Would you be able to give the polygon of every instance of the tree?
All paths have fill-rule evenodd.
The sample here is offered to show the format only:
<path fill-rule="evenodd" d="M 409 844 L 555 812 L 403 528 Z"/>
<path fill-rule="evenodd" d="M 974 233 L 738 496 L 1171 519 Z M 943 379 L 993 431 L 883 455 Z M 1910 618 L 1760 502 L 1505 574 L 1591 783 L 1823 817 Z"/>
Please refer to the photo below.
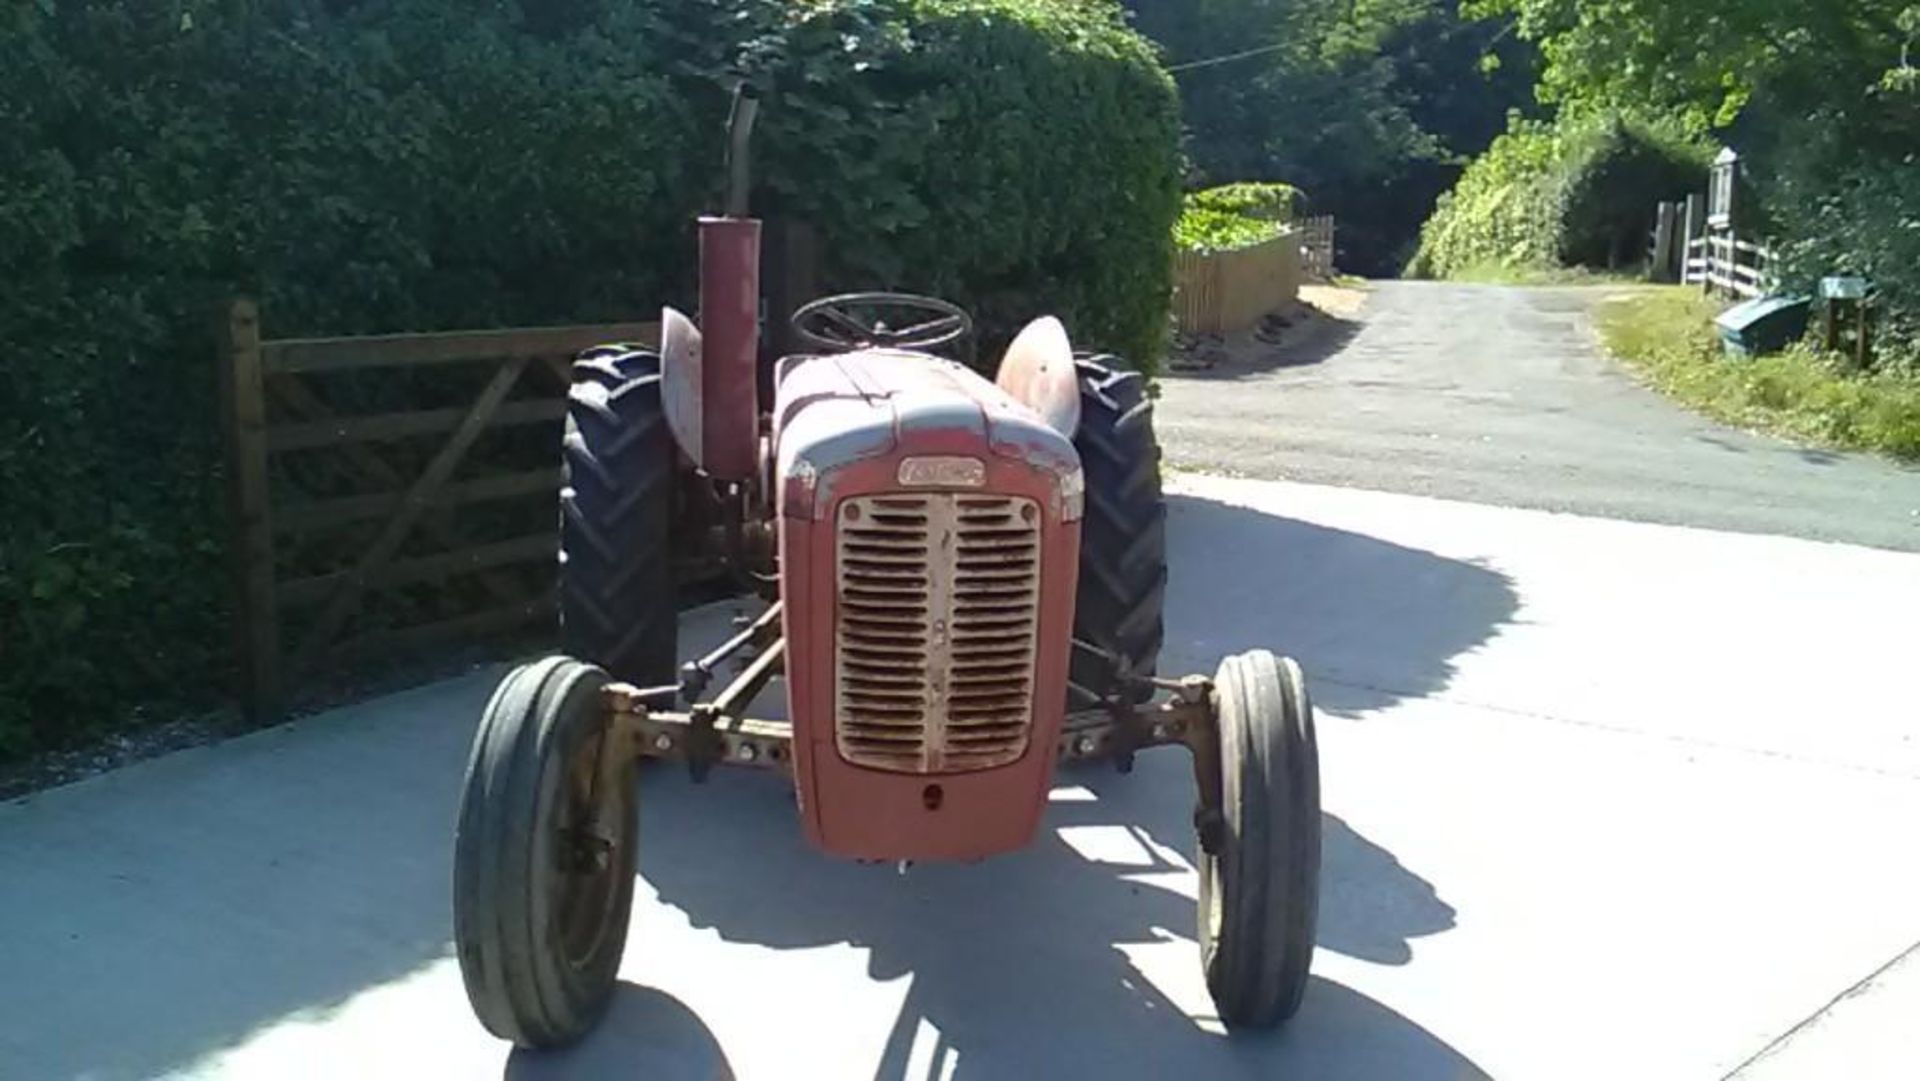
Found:
<path fill-rule="evenodd" d="M 1516 17 L 1521 34 L 1540 43 L 1545 60 L 1541 87 L 1543 96 L 1575 108 L 1632 106 L 1674 111 L 1699 128 L 1732 125 L 1749 103 L 1766 98 L 1812 102 L 1863 101 L 1911 77 L 1909 51 L 1920 30 L 1920 7 L 1911 0 L 1717 0 L 1711 4 L 1666 0 L 1468 0 L 1469 14 Z"/>
<path fill-rule="evenodd" d="M 1508 111 L 1531 104 L 1532 45 L 1503 31 L 1509 20 L 1489 24 L 1460 17 L 1458 0 L 1128 0 L 1137 28 L 1161 45 L 1180 85 L 1194 187 L 1246 180 L 1284 181 L 1305 190 L 1313 210 L 1342 218 L 1342 265 L 1366 273 L 1395 273 L 1410 251 L 1418 228 L 1438 195 L 1456 179 L 1460 166 L 1505 129 Z"/>

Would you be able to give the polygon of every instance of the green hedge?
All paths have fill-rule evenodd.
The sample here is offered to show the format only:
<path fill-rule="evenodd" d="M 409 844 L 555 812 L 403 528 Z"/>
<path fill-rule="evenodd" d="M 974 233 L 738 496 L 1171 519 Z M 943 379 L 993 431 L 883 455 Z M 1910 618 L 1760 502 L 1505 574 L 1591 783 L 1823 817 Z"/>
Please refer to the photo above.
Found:
<path fill-rule="evenodd" d="M 827 236 L 828 281 L 861 288 L 881 285 L 951 297 L 981 318 L 991 348 L 1038 314 L 1060 314 L 1079 343 L 1117 351 L 1151 369 L 1160 354 L 1170 282 L 1169 228 L 1177 212 L 1179 111 L 1176 92 L 1148 43 L 1127 29 L 1112 5 L 1073 0 L 873 0 L 861 3 L 770 6 L 786 12 L 767 71 L 772 106 L 763 112 L 761 168 L 770 211 L 813 220 Z"/>
<path fill-rule="evenodd" d="M 1455 188 L 1443 197 L 1422 231 L 1422 244 L 1407 273 L 1418 277 L 1452 277 L 1496 271 L 1523 272 L 1565 267 L 1618 268 L 1641 260 L 1656 203 L 1703 191 L 1712 149 L 1670 126 L 1621 116 L 1603 116 L 1549 123 L 1515 119 L 1509 130 L 1467 168 Z"/>
<path fill-rule="evenodd" d="M 0 758 L 60 744 L 130 719 L 215 699 L 229 673 L 229 596 L 209 316 L 233 292 L 258 295 L 274 335 L 392 331 L 631 318 L 663 300 L 687 304 L 692 284 L 691 215 L 714 202 L 729 69 L 765 82 L 759 210 L 808 216 L 820 226 L 833 284 L 937 291 L 977 307 L 994 334 L 1045 310 L 1065 314 L 1078 341 L 1153 359 L 1165 324 L 1168 236 L 1177 203 L 1177 105 L 1169 78 L 1107 4 L 996 0 L 855 0 L 826 4 L 665 0 L 99 0 L 88 4 L 9 4 L 1 15 L 0 242 L 11 271 L 0 304 L 7 379 L 0 381 L 0 642 Z"/>
<path fill-rule="evenodd" d="M 1284 183 L 1239 182 L 1186 193 L 1174 231 L 1174 244 L 1184 250 L 1205 252 L 1236 249 L 1262 243 L 1278 236 L 1293 218 L 1302 196 L 1298 189 Z"/>

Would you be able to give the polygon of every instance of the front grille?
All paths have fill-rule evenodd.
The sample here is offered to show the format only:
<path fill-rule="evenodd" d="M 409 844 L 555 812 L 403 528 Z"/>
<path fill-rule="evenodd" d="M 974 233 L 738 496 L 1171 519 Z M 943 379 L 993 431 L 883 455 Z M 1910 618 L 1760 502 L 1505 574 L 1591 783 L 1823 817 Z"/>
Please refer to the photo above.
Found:
<path fill-rule="evenodd" d="M 840 754 L 854 764 L 901 772 L 934 773 L 990 768 L 1019 759 L 1027 748 L 1031 725 L 1039 579 L 1039 507 L 1027 498 L 955 493 L 902 493 L 851 498 L 842 504 L 838 523 L 838 574 L 836 734 Z"/>

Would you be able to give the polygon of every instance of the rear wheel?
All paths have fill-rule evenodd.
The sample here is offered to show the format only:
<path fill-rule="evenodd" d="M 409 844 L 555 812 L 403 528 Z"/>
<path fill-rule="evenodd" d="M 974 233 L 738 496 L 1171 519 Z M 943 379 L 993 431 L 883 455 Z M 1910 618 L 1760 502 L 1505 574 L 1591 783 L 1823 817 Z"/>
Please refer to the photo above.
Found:
<path fill-rule="evenodd" d="M 457 953 L 471 1004 L 481 1023 L 496 1036 L 526 1047 L 556 1046 L 576 1040 L 596 1022 L 611 997 L 627 936 L 637 857 L 632 754 L 608 723 L 600 692 L 609 680 L 604 670 L 569 658 L 553 657 L 514 669 L 502 682 L 485 710 L 470 758 L 456 836 L 454 867 L 454 922 Z"/>
<path fill-rule="evenodd" d="M 1222 794 L 1221 819 L 1211 838 L 1203 835 L 1197 863 L 1199 873 L 1198 936 L 1206 982 L 1223 1022 L 1232 1028 L 1270 1029 L 1298 1011 L 1306 986 L 1316 933 L 1321 837 L 1317 745 L 1312 709 L 1301 670 L 1295 662 L 1261 650 L 1225 659 L 1216 676 L 1218 752 Z"/>
<path fill-rule="evenodd" d="M 1086 494 L 1074 628 L 1074 637 L 1111 653 L 1134 675 L 1153 676 L 1164 637 L 1163 612 L 1166 578 L 1165 505 L 1159 470 L 1160 450 L 1152 427 L 1152 407 L 1141 373 L 1122 369 L 1113 357 L 1076 358 L 1081 394 L 1081 420 L 1075 439 L 1085 476 Z M 1087 706 L 1123 693 L 1121 675 L 1103 658 L 1075 649 L 1070 668 L 1069 708 Z"/>
<path fill-rule="evenodd" d="M 561 496 L 561 616 L 564 651 L 605 668 L 613 677 L 640 686 L 665 685 L 676 680 L 677 612 L 672 544 L 676 453 L 662 404 L 659 356 L 641 349 L 603 348 L 590 351 L 574 363 L 564 443 L 565 484 Z"/>

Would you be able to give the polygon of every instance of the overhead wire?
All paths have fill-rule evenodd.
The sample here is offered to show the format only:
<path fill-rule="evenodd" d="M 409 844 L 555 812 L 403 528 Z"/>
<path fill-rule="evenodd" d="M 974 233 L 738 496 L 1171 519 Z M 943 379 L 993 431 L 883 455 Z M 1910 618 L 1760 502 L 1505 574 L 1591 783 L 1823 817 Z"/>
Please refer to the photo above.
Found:
<path fill-rule="evenodd" d="M 1171 74 L 1219 65 L 1278 51 L 1287 47 L 1288 43 L 1276 43 L 1221 56 L 1186 62 L 1170 66 L 1166 70 Z M 1514 32 L 1518 25 L 1517 20 L 1511 20 L 1483 47 L 1489 51 Z M 1456 27 L 1453 32 L 1457 32 L 1463 28 Z"/>
<path fill-rule="evenodd" d="M 1185 71 L 1212 66 L 1277 51 L 1287 46 L 1285 42 L 1256 48 L 1228 55 L 1188 62 L 1171 66 L 1165 70 L 1175 74 Z"/>

